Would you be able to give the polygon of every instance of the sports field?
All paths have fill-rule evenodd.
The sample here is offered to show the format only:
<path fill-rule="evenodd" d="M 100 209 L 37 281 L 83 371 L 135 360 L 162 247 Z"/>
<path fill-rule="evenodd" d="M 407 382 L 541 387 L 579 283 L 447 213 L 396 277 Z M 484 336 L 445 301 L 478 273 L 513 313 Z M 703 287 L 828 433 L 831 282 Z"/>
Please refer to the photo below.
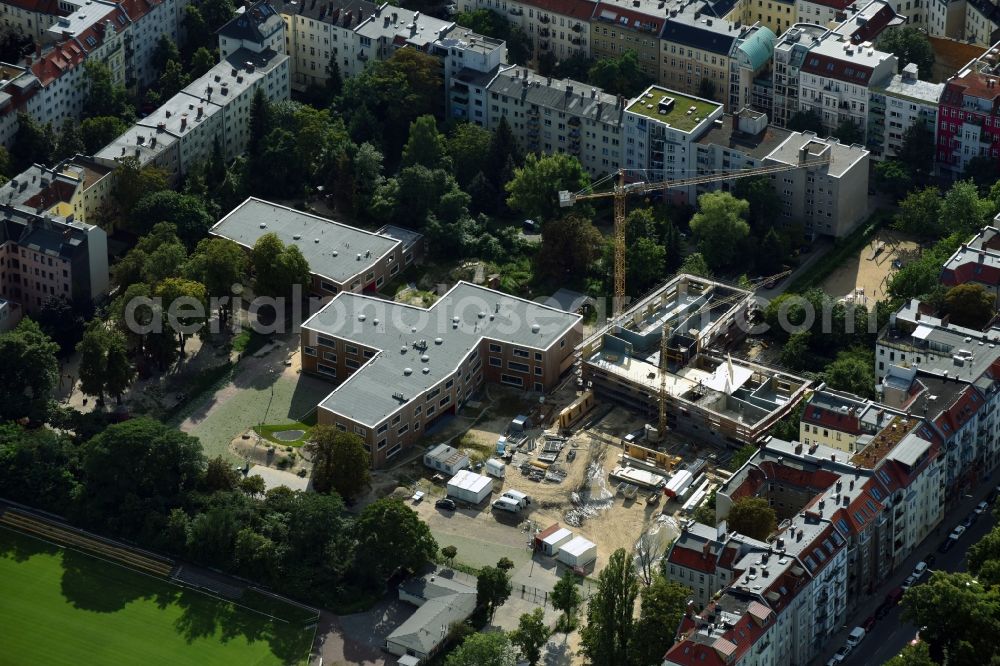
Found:
<path fill-rule="evenodd" d="M 0 662 L 0 666 L 34 664 L 59 665 L 220 665 L 261 666 L 306 664 L 314 632 L 313 613 L 249 591 L 236 605 L 69 549 L 64 549 L 0 526 Z"/>

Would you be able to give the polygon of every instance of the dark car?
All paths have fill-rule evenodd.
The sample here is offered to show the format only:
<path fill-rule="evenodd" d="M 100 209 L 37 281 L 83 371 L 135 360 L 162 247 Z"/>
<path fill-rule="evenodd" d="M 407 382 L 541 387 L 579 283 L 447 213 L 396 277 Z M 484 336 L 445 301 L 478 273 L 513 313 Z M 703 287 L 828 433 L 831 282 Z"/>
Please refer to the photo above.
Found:
<path fill-rule="evenodd" d="M 938 553 L 947 553 L 956 544 L 956 540 L 949 537 L 944 540 L 940 545 L 938 549 Z"/>
<path fill-rule="evenodd" d="M 860 626 L 865 629 L 866 632 L 870 632 L 876 623 L 877 617 L 873 614 L 867 618 L 862 622 Z"/>
<path fill-rule="evenodd" d="M 450 511 L 454 511 L 457 507 L 456 503 L 452 500 L 447 498 L 443 498 L 435 501 L 435 507 L 441 509 L 449 510 Z"/>
<path fill-rule="evenodd" d="M 901 587 L 896 587 L 889 591 L 886 595 L 885 599 L 885 603 L 891 606 L 897 605 L 903 597 L 904 591 Z"/>
<path fill-rule="evenodd" d="M 965 519 L 962 524 L 966 529 L 970 528 L 977 520 L 978 516 L 975 512 L 971 512 Z"/>
<path fill-rule="evenodd" d="M 936 561 L 936 557 L 934 554 L 928 553 L 923 560 L 926 564 L 928 568 L 932 568 Z"/>

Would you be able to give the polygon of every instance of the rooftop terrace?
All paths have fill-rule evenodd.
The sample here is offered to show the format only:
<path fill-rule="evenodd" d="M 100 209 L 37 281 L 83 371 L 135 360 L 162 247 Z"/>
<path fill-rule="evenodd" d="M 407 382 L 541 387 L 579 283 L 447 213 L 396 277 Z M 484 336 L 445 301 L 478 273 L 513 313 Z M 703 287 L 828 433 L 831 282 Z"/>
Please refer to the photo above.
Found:
<path fill-rule="evenodd" d="M 686 132 L 691 132 L 714 111 L 722 108 L 722 104 L 688 95 L 656 86 L 651 86 L 639 97 L 631 102 L 627 108 L 628 111 L 668 124 L 673 128 Z"/>
<path fill-rule="evenodd" d="M 874 467 L 888 454 L 920 423 L 919 419 L 896 416 L 882 431 L 877 434 L 867 446 L 857 452 L 850 460 L 854 464 L 868 468 Z"/>

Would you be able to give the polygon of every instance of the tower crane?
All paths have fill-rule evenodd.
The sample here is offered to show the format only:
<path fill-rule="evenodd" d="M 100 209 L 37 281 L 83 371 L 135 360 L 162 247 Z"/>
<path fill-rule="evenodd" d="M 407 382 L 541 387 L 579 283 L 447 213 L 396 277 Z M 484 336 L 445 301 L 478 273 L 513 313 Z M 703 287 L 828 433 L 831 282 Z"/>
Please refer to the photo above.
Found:
<path fill-rule="evenodd" d="M 661 335 L 659 363 L 658 427 L 657 432 L 660 438 L 665 437 L 667 426 L 667 393 L 666 380 L 668 371 L 669 341 L 672 330 L 668 317 L 664 323 Z M 744 298 L 744 294 L 740 293 L 717 300 L 707 300 L 703 305 L 693 312 L 686 315 L 687 318 L 695 317 L 707 309 L 736 302 Z M 748 289 L 751 295 L 764 285 L 787 277 L 793 271 L 787 270 L 771 276 L 758 278 L 752 281 Z"/>
<path fill-rule="evenodd" d="M 614 198 L 614 275 L 613 318 L 617 319 L 622 313 L 625 294 L 625 200 L 628 195 L 650 193 L 655 191 L 777 173 L 808 167 L 819 166 L 830 162 L 830 157 L 825 155 L 820 157 L 802 156 L 797 164 L 776 164 L 739 170 L 657 182 L 641 182 L 625 183 L 625 169 L 619 169 L 616 175 L 617 181 L 611 191 L 593 192 L 593 185 L 575 194 L 564 190 L 559 192 L 559 202 L 561 207 L 569 207 L 580 201 L 608 198 Z"/>

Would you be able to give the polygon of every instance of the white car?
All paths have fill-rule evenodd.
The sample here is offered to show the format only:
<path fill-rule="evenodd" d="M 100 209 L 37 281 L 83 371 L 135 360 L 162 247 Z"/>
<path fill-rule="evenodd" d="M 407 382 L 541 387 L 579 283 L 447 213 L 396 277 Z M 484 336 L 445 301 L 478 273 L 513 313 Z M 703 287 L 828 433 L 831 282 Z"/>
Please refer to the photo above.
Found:
<path fill-rule="evenodd" d="M 975 513 L 981 515 L 988 510 L 989 506 L 987 502 L 984 501 L 979 503 L 975 509 Z"/>
<path fill-rule="evenodd" d="M 962 525 L 959 525 L 950 533 L 949 538 L 954 540 L 958 540 L 962 536 L 966 530 L 966 527 Z"/>
<path fill-rule="evenodd" d="M 911 574 L 901 585 L 901 589 L 905 591 L 909 589 L 919 581 L 919 577 L 915 574 Z"/>
<path fill-rule="evenodd" d="M 850 645 L 846 644 L 839 648 L 827 663 L 827 666 L 837 666 L 843 663 L 851 653 L 853 649 Z"/>
<path fill-rule="evenodd" d="M 925 561 L 921 561 L 916 564 L 911 576 L 918 580 L 926 574 L 928 567 Z"/>

